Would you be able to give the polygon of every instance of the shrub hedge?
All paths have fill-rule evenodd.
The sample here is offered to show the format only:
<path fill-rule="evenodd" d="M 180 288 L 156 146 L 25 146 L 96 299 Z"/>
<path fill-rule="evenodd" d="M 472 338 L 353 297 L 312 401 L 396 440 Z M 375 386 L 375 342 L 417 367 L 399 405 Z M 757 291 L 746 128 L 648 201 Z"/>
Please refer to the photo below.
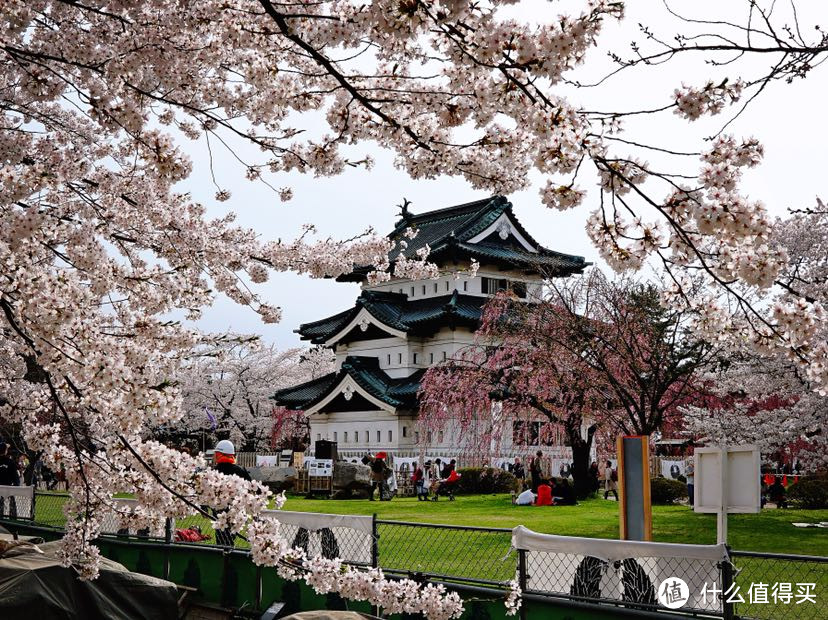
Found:
<path fill-rule="evenodd" d="M 469 468 L 461 468 L 457 470 L 461 477 L 455 490 L 456 494 L 483 494 L 506 493 L 520 490 L 518 480 L 512 473 L 496 468 L 487 468 L 471 467 Z"/>
<path fill-rule="evenodd" d="M 797 505 L 798 507 L 808 509 L 823 509 L 828 508 L 828 477 L 804 478 L 797 483 L 788 488 L 787 495 L 788 500 Z"/>
<path fill-rule="evenodd" d="M 662 477 L 651 478 L 651 504 L 674 504 L 679 500 L 687 497 L 687 489 L 685 484 L 677 480 L 669 479 Z"/>

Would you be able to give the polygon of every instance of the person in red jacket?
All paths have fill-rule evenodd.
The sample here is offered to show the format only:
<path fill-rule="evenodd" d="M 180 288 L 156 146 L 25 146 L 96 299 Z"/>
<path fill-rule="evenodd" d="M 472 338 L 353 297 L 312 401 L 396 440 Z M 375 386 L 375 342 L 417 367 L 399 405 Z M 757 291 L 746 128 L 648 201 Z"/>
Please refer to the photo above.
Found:
<path fill-rule="evenodd" d="M 553 505 L 552 494 L 552 487 L 550 481 L 542 481 L 537 488 L 537 499 L 535 505 L 538 506 L 549 506 Z"/>

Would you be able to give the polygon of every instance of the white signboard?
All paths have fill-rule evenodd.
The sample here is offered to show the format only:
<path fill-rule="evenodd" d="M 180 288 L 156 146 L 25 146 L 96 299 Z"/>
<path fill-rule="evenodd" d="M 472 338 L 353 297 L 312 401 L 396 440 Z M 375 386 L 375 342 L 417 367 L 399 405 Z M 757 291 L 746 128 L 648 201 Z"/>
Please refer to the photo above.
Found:
<path fill-rule="evenodd" d="M 719 448 L 696 448 L 695 453 L 695 483 L 694 492 L 695 500 L 694 511 L 705 513 L 717 513 L 723 508 L 730 513 L 759 513 L 761 506 L 760 453 L 756 445 L 726 447 L 726 468 L 722 468 L 723 451 Z M 721 493 L 724 485 L 725 493 Z"/>
<path fill-rule="evenodd" d="M 713 448 L 697 448 L 694 452 L 695 484 L 694 489 L 694 511 L 702 513 L 717 513 L 717 543 L 727 543 L 727 513 L 758 513 L 761 508 L 760 453 L 758 448 L 752 444 L 746 446 L 725 446 Z"/>
<path fill-rule="evenodd" d="M 317 477 L 331 477 L 333 469 L 333 459 L 314 459 L 312 462 L 308 462 L 309 475 Z M 307 458 L 306 462 L 310 460 Z"/>
<path fill-rule="evenodd" d="M 279 455 L 256 455 L 256 467 L 275 467 L 279 465 Z"/>

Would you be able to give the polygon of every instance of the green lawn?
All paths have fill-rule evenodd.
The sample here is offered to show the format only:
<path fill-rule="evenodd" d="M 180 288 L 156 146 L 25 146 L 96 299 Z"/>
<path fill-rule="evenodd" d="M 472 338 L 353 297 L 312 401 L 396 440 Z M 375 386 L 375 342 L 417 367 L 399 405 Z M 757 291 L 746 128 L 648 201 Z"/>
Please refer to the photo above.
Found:
<path fill-rule="evenodd" d="M 307 499 L 291 496 L 285 505 L 285 510 L 347 514 L 377 514 L 378 519 L 427 523 L 507 528 L 522 525 L 539 532 L 601 538 L 618 538 L 618 503 L 601 499 L 586 500 L 575 506 L 547 507 L 518 507 L 511 505 L 509 495 L 458 496 L 456 501 L 419 502 L 414 498 L 396 498 L 389 502 L 358 500 Z M 828 510 L 765 509 L 760 514 L 729 515 L 729 544 L 734 549 L 739 550 L 828 556 L 828 529 L 796 528 L 791 523 L 828 521 Z M 716 515 L 696 514 L 686 506 L 653 506 L 653 533 L 655 541 L 713 544 L 716 537 Z M 61 509 L 63 496 L 39 494 L 36 506 L 36 522 L 59 526 L 64 521 Z M 208 523 L 199 518 L 178 519 L 179 528 L 198 522 L 206 533 L 211 533 Z"/>
<path fill-rule="evenodd" d="M 414 498 L 396 498 L 390 502 L 288 498 L 285 510 L 345 514 L 376 514 L 380 520 L 422 523 L 510 528 L 520 524 L 540 532 L 574 536 L 618 538 L 618 503 L 595 498 L 570 507 L 518 507 L 511 505 L 509 495 L 483 496 L 459 496 L 456 501 L 419 502 Z M 388 570 L 417 571 L 436 575 L 505 583 L 514 577 L 516 556 L 510 554 L 510 532 L 456 530 L 380 523 L 378 527 L 379 565 Z M 828 530 L 814 528 L 796 528 L 791 523 L 828 521 L 828 510 L 785 510 L 767 509 L 758 514 L 729 516 L 729 543 L 734 550 L 828 556 Z M 751 582 L 815 582 L 820 598 L 828 589 L 828 564 L 743 557 L 735 557 L 734 562 L 740 572 L 737 581 L 746 590 Z M 707 544 L 716 542 L 716 515 L 695 514 L 688 506 L 654 506 L 653 511 L 653 532 L 655 541 Z M 37 523 L 60 526 L 65 522 L 61 509 L 65 494 L 38 494 L 36 516 Z M 739 605 L 736 612 L 762 619 L 778 618 L 789 610 L 773 605 Z M 192 516 L 177 520 L 176 528 L 198 524 L 204 533 L 213 536 L 211 522 L 201 517 Z M 245 542 L 237 538 L 237 546 L 244 547 Z"/>
<path fill-rule="evenodd" d="M 509 495 L 488 496 L 458 496 L 456 501 L 419 502 L 414 498 L 396 498 L 389 502 L 358 500 L 331 500 L 290 497 L 283 509 L 298 511 L 361 514 L 376 513 L 379 519 L 433 523 L 509 528 L 522 525 L 539 532 L 563 535 L 608 538 L 618 538 L 618 503 L 601 499 L 587 500 L 576 506 L 546 507 L 518 507 L 511 505 Z M 728 542 L 733 549 L 741 550 L 828 556 L 828 530 L 812 528 L 795 528 L 791 522 L 811 522 L 828 521 L 828 510 L 765 509 L 759 514 L 730 515 Z M 712 544 L 716 538 L 716 516 L 695 513 L 687 506 L 653 506 L 653 536 L 655 541 Z"/>

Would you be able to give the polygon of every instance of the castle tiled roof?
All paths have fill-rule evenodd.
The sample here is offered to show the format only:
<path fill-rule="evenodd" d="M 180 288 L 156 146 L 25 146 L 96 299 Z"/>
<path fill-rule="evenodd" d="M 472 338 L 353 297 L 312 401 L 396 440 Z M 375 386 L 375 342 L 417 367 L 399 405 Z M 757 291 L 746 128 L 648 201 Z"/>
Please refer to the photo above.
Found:
<path fill-rule="evenodd" d="M 464 295 L 457 292 L 441 296 L 409 300 L 407 294 L 364 290 L 352 308 L 329 317 L 313 322 L 302 324 L 297 331 L 303 340 L 309 340 L 315 344 L 322 344 L 348 326 L 360 312 L 364 309 L 381 323 L 393 329 L 411 334 L 423 335 L 433 333 L 443 326 L 465 325 L 474 328 L 478 326 L 483 306 L 489 300 L 485 297 Z"/>
<path fill-rule="evenodd" d="M 388 237 L 396 243 L 389 255 L 393 270 L 393 261 L 401 254 L 409 258 L 415 257 L 418 250 L 428 245 L 430 249 L 429 261 L 437 263 L 448 261 L 473 258 L 506 267 L 554 276 L 564 276 L 581 272 L 588 264 L 583 257 L 556 252 L 543 247 L 531 237 L 514 215 L 511 204 L 504 196 L 496 196 L 460 205 L 416 214 L 405 212 Z M 495 233 L 477 241 L 471 241 L 491 226 L 503 215 L 507 216 L 510 222 L 518 232 L 536 251 L 528 251 L 512 234 L 503 239 Z M 339 277 L 343 281 L 362 281 L 373 267 L 359 266 L 351 273 Z M 403 234 L 409 229 L 417 230 L 417 235 L 412 239 L 407 239 Z M 405 241 L 408 245 L 402 250 L 400 241 Z"/>
<path fill-rule="evenodd" d="M 424 370 L 419 370 L 406 378 L 391 378 L 380 368 L 378 359 L 373 357 L 349 356 L 343 361 L 340 370 L 294 387 L 280 390 L 275 393 L 273 398 L 279 405 L 292 409 L 308 409 L 321 401 L 339 386 L 346 377 L 351 377 L 355 383 L 373 397 L 395 408 L 414 408 L 416 404 L 416 397 Z"/>

